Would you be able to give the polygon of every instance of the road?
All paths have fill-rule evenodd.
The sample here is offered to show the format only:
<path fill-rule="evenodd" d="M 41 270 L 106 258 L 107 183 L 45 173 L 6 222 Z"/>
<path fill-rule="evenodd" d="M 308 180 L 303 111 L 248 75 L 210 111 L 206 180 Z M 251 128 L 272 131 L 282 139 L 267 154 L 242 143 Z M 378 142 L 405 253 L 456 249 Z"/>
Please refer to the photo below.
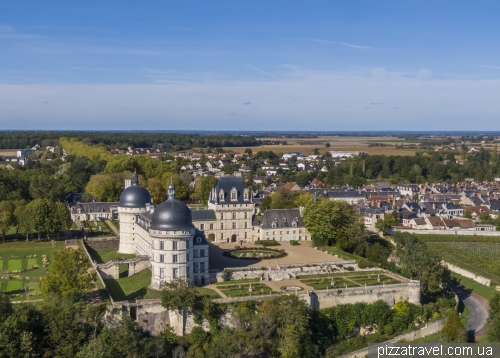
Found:
<path fill-rule="evenodd" d="M 465 326 L 468 331 L 470 336 L 476 339 L 484 334 L 484 327 L 486 323 L 488 316 L 488 303 L 485 298 L 474 293 L 470 293 L 466 291 L 459 288 L 455 288 L 454 291 L 461 300 L 463 301 L 469 312 L 469 318 Z"/>

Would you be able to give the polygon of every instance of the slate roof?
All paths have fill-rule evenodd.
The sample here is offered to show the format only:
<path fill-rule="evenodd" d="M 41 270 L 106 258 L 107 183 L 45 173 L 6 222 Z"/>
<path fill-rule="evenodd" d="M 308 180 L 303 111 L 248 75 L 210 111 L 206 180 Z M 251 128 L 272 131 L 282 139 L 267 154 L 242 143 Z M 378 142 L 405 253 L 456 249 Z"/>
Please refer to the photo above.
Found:
<path fill-rule="evenodd" d="M 114 209 L 117 209 L 117 207 L 119 203 L 115 202 L 92 202 L 88 203 L 79 203 L 74 206 L 71 208 L 73 213 L 77 213 L 78 209 L 81 209 L 82 213 L 90 213 L 107 212 L 111 212 L 113 208 Z"/>
<path fill-rule="evenodd" d="M 195 234 L 193 237 L 193 244 L 194 246 L 198 246 L 203 245 L 208 246 L 208 242 L 206 239 L 205 234 L 201 231 L 197 229 L 195 230 Z"/>
<path fill-rule="evenodd" d="M 267 210 L 262 217 L 260 224 L 262 228 L 273 228 L 272 225 L 276 220 L 276 228 L 293 227 L 292 222 L 297 219 L 297 227 L 304 227 L 304 223 L 300 214 L 300 209 L 296 209 L 283 209 Z"/>
<path fill-rule="evenodd" d="M 209 201 L 213 203 L 218 203 L 219 194 L 221 189 L 224 191 L 224 203 L 232 204 L 235 203 L 249 203 L 251 200 L 244 200 L 244 195 L 245 185 L 242 177 L 224 176 L 219 179 L 215 187 L 215 197 L 212 197 L 212 192 L 211 192 Z M 231 191 L 233 187 L 237 189 L 237 200 L 231 200 Z M 251 198 L 251 195 L 248 197 Z"/>
<path fill-rule="evenodd" d="M 192 220 L 195 221 L 211 221 L 216 220 L 216 215 L 214 210 L 192 210 L 191 215 L 192 213 Z"/>

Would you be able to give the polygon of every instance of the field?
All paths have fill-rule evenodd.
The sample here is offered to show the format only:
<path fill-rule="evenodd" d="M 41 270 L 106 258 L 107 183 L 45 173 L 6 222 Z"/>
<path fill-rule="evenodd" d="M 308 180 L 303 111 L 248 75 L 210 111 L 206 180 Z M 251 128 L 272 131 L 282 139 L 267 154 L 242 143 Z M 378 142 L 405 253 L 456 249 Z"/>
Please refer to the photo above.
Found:
<path fill-rule="evenodd" d="M 300 282 L 312 287 L 316 290 L 337 288 L 338 289 L 351 287 L 355 287 L 376 285 L 400 283 L 400 281 L 387 275 L 382 271 L 375 271 L 368 273 L 359 272 L 345 273 L 336 273 L 316 275 L 306 275 L 298 277 Z"/>
<path fill-rule="evenodd" d="M 1 271 L 0 290 L 1 291 L 11 294 L 15 300 L 21 298 L 27 285 L 31 291 L 30 295 L 35 296 L 40 295 L 39 286 L 40 279 L 47 274 L 47 269 L 43 268 L 42 259 L 42 255 L 47 255 L 48 261 L 52 260 L 51 252 L 58 251 L 64 249 L 64 242 L 60 241 L 56 242 L 16 242 L 0 244 L 0 267 Z"/>
<path fill-rule="evenodd" d="M 419 239 L 425 242 L 432 249 L 441 255 L 444 260 L 452 264 L 463 268 L 474 273 L 492 279 L 496 284 L 500 283 L 500 237 L 490 236 L 476 236 L 472 235 L 468 236 L 446 235 L 417 235 Z"/>
<path fill-rule="evenodd" d="M 395 148 L 395 145 L 405 142 L 412 143 L 415 141 L 406 141 L 402 138 L 390 137 L 378 137 L 336 136 L 322 136 L 317 138 L 256 138 L 260 140 L 274 140 L 287 141 L 288 145 L 264 145 L 251 148 L 254 153 L 260 151 L 271 151 L 284 153 L 297 151 L 307 155 L 313 154 L 315 148 L 318 148 L 320 153 L 323 154 L 327 151 L 362 151 L 367 152 L 371 155 L 402 155 L 409 156 L 415 154 L 415 150 Z M 243 152 L 247 147 L 226 147 L 225 150 L 230 150 L 236 152 Z M 390 145 L 382 147 L 368 147 L 368 144 L 383 143 Z M 326 148 L 326 143 L 330 143 L 330 147 Z"/>
<path fill-rule="evenodd" d="M 440 253 L 444 260 L 480 275 L 489 275 L 494 276 L 497 280 L 500 279 L 500 243 L 474 242 L 454 241 L 456 242 L 427 242 L 427 245 L 434 250 Z"/>

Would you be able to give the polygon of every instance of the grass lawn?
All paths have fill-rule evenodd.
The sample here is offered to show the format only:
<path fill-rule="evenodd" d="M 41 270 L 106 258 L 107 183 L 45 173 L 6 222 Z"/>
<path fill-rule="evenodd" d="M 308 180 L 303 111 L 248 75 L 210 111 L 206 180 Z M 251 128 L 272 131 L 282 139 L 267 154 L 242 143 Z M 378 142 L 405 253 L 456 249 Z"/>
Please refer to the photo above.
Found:
<path fill-rule="evenodd" d="M 319 250 L 326 251 L 331 254 L 336 255 L 340 258 L 342 259 L 349 260 L 357 260 L 361 259 L 361 257 L 345 252 L 338 248 L 333 246 L 318 246 L 317 249 Z"/>
<path fill-rule="evenodd" d="M 113 225 L 114 225 L 117 230 L 121 229 L 120 228 L 120 224 L 119 220 L 110 220 Z"/>
<path fill-rule="evenodd" d="M 19 259 L 11 259 L 13 260 L 8 260 L 8 271 L 11 272 L 17 271 L 21 271 L 23 267 L 23 260 Z"/>
<path fill-rule="evenodd" d="M 22 291 L 23 287 L 23 281 L 17 280 L 9 280 L 5 282 L 2 282 L 2 288 L 4 283 L 5 285 L 5 292 L 10 293 L 21 293 L 17 291 Z"/>
<path fill-rule="evenodd" d="M 220 286 L 217 288 L 222 291 L 225 295 L 229 297 L 244 296 L 256 295 L 267 294 L 273 293 L 272 289 L 268 286 L 264 284 L 258 283 L 252 284 L 235 284 Z M 250 285 L 252 285 L 252 291 L 250 294 L 249 289 Z"/>
<path fill-rule="evenodd" d="M 87 221 L 84 226 L 88 229 L 89 236 L 95 237 L 104 236 L 115 236 L 115 232 L 107 225 L 105 221 L 97 221 L 97 224 L 94 223 L 94 221 Z"/>
<path fill-rule="evenodd" d="M 436 332 L 436 333 L 420 338 L 413 341 L 412 343 L 427 343 L 440 339 L 441 335 L 441 332 Z"/>
<path fill-rule="evenodd" d="M 91 247 L 87 247 L 90 255 L 92 259 L 98 263 L 105 263 L 114 260 L 133 258 L 137 256 L 133 254 L 126 254 L 118 253 L 118 250 L 95 250 Z"/>
<path fill-rule="evenodd" d="M 457 279 L 460 283 L 462 285 L 467 289 L 468 289 L 477 294 L 484 297 L 489 300 L 496 294 L 494 293 L 499 293 L 495 289 L 481 284 L 468 278 L 462 276 L 458 274 L 451 272 L 451 276 Z"/>
<path fill-rule="evenodd" d="M 151 282 L 151 272 L 149 269 L 145 269 L 134 275 L 129 277 L 121 278 L 117 280 L 112 279 L 108 280 L 104 280 L 107 287 L 114 301 L 118 301 L 138 299 L 146 299 L 161 298 L 161 291 L 152 290 L 148 288 Z"/>
<path fill-rule="evenodd" d="M 221 298 L 221 297 L 218 293 L 211 289 L 202 287 L 196 287 L 197 294 L 203 296 L 207 296 L 213 299 Z"/>
<path fill-rule="evenodd" d="M 380 272 L 380 282 L 378 282 L 378 274 L 365 274 L 357 272 L 358 273 L 349 273 L 345 275 L 341 273 L 337 274 L 323 275 L 310 275 L 299 278 L 299 281 L 317 290 L 330 288 L 336 288 L 340 289 L 343 288 L 376 285 L 400 283 L 401 282 Z M 334 281 L 334 286 L 330 285 L 332 280 Z"/>
<path fill-rule="evenodd" d="M 216 286 L 223 285 L 233 284 L 242 283 L 260 282 L 260 280 L 259 278 L 256 278 L 252 279 L 246 279 L 236 280 L 232 280 L 221 282 L 219 282 L 215 284 Z"/>

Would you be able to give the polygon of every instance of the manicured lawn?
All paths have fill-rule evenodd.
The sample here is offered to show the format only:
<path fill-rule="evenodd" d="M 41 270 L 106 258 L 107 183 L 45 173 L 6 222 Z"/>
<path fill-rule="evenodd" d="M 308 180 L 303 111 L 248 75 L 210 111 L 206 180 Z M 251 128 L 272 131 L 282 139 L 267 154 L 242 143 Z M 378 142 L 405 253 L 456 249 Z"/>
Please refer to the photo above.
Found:
<path fill-rule="evenodd" d="M 8 279 L 7 284 L 6 292 L 13 292 L 22 290 L 23 286 L 23 281 L 15 280 L 9 280 Z"/>
<path fill-rule="evenodd" d="M 93 260 L 98 263 L 105 263 L 113 260 L 117 260 L 131 258 L 133 258 L 137 255 L 131 254 L 126 254 L 118 253 L 118 250 L 95 250 L 91 247 L 87 247 L 90 255 L 92 259 Z"/>
<path fill-rule="evenodd" d="M 89 236 L 95 237 L 104 236 L 115 236 L 115 234 L 113 230 L 103 221 L 97 221 L 97 224 L 94 223 L 94 221 L 87 221 L 84 226 L 86 227 L 89 233 Z"/>
<path fill-rule="evenodd" d="M 436 332 L 436 333 L 420 338 L 413 341 L 412 343 L 427 343 L 432 342 L 441 338 L 441 332 Z"/>
<path fill-rule="evenodd" d="M 336 255 L 340 258 L 346 260 L 358 260 L 362 258 L 355 255 L 350 254 L 341 250 L 336 247 L 332 246 L 318 246 L 317 249 L 319 250 L 326 251 L 332 255 Z"/>
<path fill-rule="evenodd" d="M 118 220 L 111 220 L 111 222 L 115 227 L 118 231 L 120 228 L 120 221 Z"/>
<path fill-rule="evenodd" d="M 489 300 L 496 294 L 494 293 L 499 293 L 495 289 L 481 284 L 468 278 L 462 276 L 458 274 L 451 272 L 451 276 L 455 278 L 459 281 L 461 285 L 475 293 L 479 295 L 484 297 Z"/>
<path fill-rule="evenodd" d="M 151 282 L 151 272 L 149 269 L 145 269 L 134 275 L 129 277 L 122 278 L 118 280 L 111 279 L 104 281 L 111 295 L 115 301 L 120 301 L 144 298 L 142 299 L 161 298 L 161 291 L 152 290 L 148 288 Z"/>
<path fill-rule="evenodd" d="M 376 285 L 400 283 L 400 281 L 382 273 L 378 274 L 366 274 L 359 272 L 355 273 L 343 274 L 344 273 L 325 275 L 319 275 L 315 276 L 311 275 L 300 277 L 299 281 L 317 290 L 329 288 L 336 288 L 340 289 L 342 288 Z M 334 283 L 333 287 L 331 284 L 332 280 Z M 380 276 L 380 281 L 379 283 L 378 276 Z"/>
<path fill-rule="evenodd" d="M 221 297 L 218 293 L 211 289 L 202 287 L 197 287 L 196 290 L 198 294 L 199 295 L 203 296 L 207 296 L 213 299 L 221 298 Z"/>
<path fill-rule="evenodd" d="M 232 280 L 221 282 L 216 283 L 215 285 L 217 286 L 222 285 L 234 284 L 241 283 L 245 283 L 258 282 L 261 280 L 257 278 L 253 279 L 246 279 L 236 280 Z"/>
<path fill-rule="evenodd" d="M 273 293 L 272 289 L 268 286 L 264 284 L 258 283 L 253 284 L 234 284 L 222 286 L 218 286 L 218 289 L 222 291 L 225 295 L 229 297 L 244 296 L 256 295 L 267 294 Z M 250 294 L 249 289 L 250 285 L 252 286 L 252 291 Z"/>
<path fill-rule="evenodd" d="M 10 272 L 21 271 L 23 267 L 23 261 L 20 259 L 11 259 L 13 260 L 8 260 L 8 271 Z"/>

